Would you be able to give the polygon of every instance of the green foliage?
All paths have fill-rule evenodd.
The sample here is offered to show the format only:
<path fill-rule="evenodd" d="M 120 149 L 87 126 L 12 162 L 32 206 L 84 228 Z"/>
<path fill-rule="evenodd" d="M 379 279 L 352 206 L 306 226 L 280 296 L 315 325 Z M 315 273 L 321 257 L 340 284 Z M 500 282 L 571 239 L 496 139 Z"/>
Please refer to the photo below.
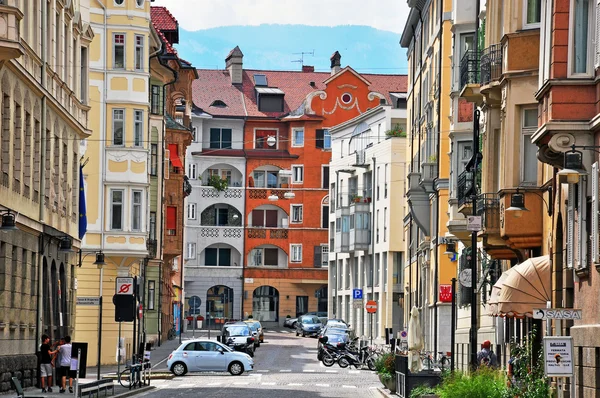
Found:
<path fill-rule="evenodd" d="M 436 394 L 441 398 L 503 398 L 507 397 L 507 388 L 505 378 L 501 372 L 490 368 L 481 368 L 475 372 L 468 374 L 460 372 L 456 372 L 445 377 L 442 383 L 436 390 Z"/>
<path fill-rule="evenodd" d="M 431 387 L 423 385 L 421 385 L 412 389 L 410 393 L 409 398 L 420 398 L 424 395 L 427 395 L 436 394 L 436 388 Z"/>
<path fill-rule="evenodd" d="M 386 131 L 385 134 L 389 137 L 406 137 L 407 135 L 400 125 L 401 124 L 397 124 L 391 129 Z"/>
<path fill-rule="evenodd" d="M 228 183 L 226 179 L 223 179 L 217 175 L 211 175 L 207 184 L 213 187 L 219 191 L 223 191 L 227 189 L 228 187 Z"/>
<path fill-rule="evenodd" d="M 513 342 L 511 350 L 512 372 L 513 376 L 509 390 L 506 397 L 512 397 L 517 396 L 521 398 L 545 398 L 549 396 L 549 387 L 548 380 L 544 374 L 544 365 L 543 349 L 539 349 L 539 352 L 535 353 L 533 344 L 538 330 L 534 329 L 523 343 L 517 345 Z"/>
<path fill-rule="evenodd" d="M 385 353 L 375 360 L 375 368 L 377 373 L 383 380 L 387 380 L 392 379 L 395 375 L 395 355 L 392 353 Z"/>

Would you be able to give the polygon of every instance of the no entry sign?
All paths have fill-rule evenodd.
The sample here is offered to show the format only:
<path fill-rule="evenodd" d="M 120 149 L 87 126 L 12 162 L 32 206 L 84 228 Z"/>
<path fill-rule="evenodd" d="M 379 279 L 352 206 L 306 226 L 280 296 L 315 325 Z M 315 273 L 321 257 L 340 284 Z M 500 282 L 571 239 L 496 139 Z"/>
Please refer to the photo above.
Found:
<path fill-rule="evenodd" d="M 133 286 L 134 282 L 134 278 L 132 277 L 117 277 L 116 280 L 116 294 L 119 295 L 133 295 L 134 293 L 134 288 Z"/>
<path fill-rule="evenodd" d="M 375 313 L 377 310 L 377 305 L 376 301 L 371 300 L 366 302 L 366 311 L 369 313 Z"/>

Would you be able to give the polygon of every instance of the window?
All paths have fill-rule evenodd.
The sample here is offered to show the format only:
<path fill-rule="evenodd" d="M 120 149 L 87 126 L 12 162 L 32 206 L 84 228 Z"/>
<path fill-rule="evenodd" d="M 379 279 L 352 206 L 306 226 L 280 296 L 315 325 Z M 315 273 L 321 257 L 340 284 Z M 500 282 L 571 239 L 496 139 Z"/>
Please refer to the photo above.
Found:
<path fill-rule="evenodd" d="M 143 7 L 144 3 L 145 0 L 136 0 L 136 3 L 138 7 Z"/>
<path fill-rule="evenodd" d="M 263 265 L 268 266 L 278 266 L 278 249 L 274 248 L 260 248 L 258 249 L 254 249 L 252 252 L 251 264 L 254 266 L 259 266 Z"/>
<path fill-rule="evenodd" d="M 303 221 L 303 205 L 297 204 L 293 204 L 292 206 L 291 204 L 292 223 L 302 223 Z"/>
<path fill-rule="evenodd" d="M 147 309 L 150 310 L 154 310 L 155 308 L 155 281 L 153 280 L 149 280 L 148 283 L 148 294 Z"/>
<path fill-rule="evenodd" d="M 386 163 L 384 166 L 384 199 L 388 197 L 388 185 L 387 180 L 388 182 L 388 175 L 387 177 L 388 171 L 388 166 Z"/>
<path fill-rule="evenodd" d="M 467 34 L 461 34 L 460 37 L 460 55 L 459 62 L 467 51 L 472 50 L 474 50 L 475 39 L 475 35 L 473 33 L 469 33 Z"/>
<path fill-rule="evenodd" d="M 385 206 L 383 215 L 384 217 L 384 222 L 383 237 L 383 241 L 386 242 L 387 230 L 387 206 L 386 208 Z"/>
<path fill-rule="evenodd" d="M 322 166 L 322 183 L 321 188 L 324 189 L 328 189 L 329 185 L 329 175 L 330 169 L 328 165 L 326 166 Z"/>
<path fill-rule="evenodd" d="M 328 261 L 329 247 L 327 244 L 322 244 L 321 247 L 321 263 L 323 267 L 326 267 L 328 265 Z"/>
<path fill-rule="evenodd" d="M 331 133 L 326 129 L 317 129 L 316 132 L 316 141 L 315 139 L 316 148 L 327 149 L 331 149 Z M 343 146 L 343 141 L 342 144 Z"/>
<path fill-rule="evenodd" d="M 156 144 L 150 144 L 151 150 L 150 155 L 151 159 L 150 166 L 150 175 L 153 176 L 157 176 L 158 164 L 158 145 Z"/>
<path fill-rule="evenodd" d="M 304 145 L 304 129 L 298 128 L 300 129 L 293 129 L 292 132 L 292 147 L 303 147 Z"/>
<path fill-rule="evenodd" d="M 329 205 L 322 205 L 322 217 L 321 228 L 327 228 L 329 224 Z"/>
<path fill-rule="evenodd" d="M 176 236 L 177 234 L 177 207 L 173 206 L 167 206 L 166 217 L 166 222 L 167 236 Z"/>
<path fill-rule="evenodd" d="M 254 149 L 269 149 L 273 150 L 277 149 L 277 142 L 278 142 L 277 138 L 278 134 L 277 130 L 255 130 L 255 136 Z"/>
<path fill-rule="evenodd" d="M 216 210 L 215 208 L 216 218 L 216 225 L 219 226 L 227 226 L 229 223 L 229 212 L 228 208 L 217 208 Z"/>
<path fill-rule="evenodd" d="M 196 257 L 196 243 L 187 243 L 187 249 L 186 258 L 189 259 L 195 259 Z"/>
<path fill-rule="evenodd" d="M 329 130 L 325 129 L 324 132 L 324 149 L 331 149 L 331 134 Z"/>
<path fill-rule="evenodd" d="M 210 148 L 217 149 L 232 148 L 232 130 L 230 129 L 210 128 Z"/>
<path fill-rule="evenodd" d="M 80 99 L 83 104 L 88 104 L 87 90 L 89 85 L 88 78 L 88 74 L 89 68 L 87 56 L 88 49 L 85 47 L 81 47 L 80 70 Z"/>
<path fill-rule="evenodd" d="M 124 117 L 125 109 L 113 109 L 113 145 L 118 146 L 124 146 Z"/>
<path fill-rule="evenodd" d="M 142 206 L 142 190 L 133 190 L 132 193 L 132 231 L 141 231 Z"/>
<path fill-rule="evenodd" d="M 292 166 L 292 182 L 295 183 L 303 183 L 303 177 L 304 167 L 299 165 L 297 166 Z"/>
<path fill-rule="evenodd" d="M 110 230 L 122 230 L 123 206 L 123 198 L 124 190 L 111 190 L 111 215 Z"/>
<path fill-rule="evenodd" d="M 300 244 L 291 244 L 291 251 L 290 249 L 291 255 L 291 262 L 302 262 L 302 245 Z"/>
<path fill-rule="evenodd" d="M 231 266 L 231 249 L 227 248 L 206 248 L 205 251 L 205 266 Z"/>
<path fill-rule="evenodd" d="M 284 112 L 284 95 L 277 95 L 259 94 L 258 99 L 258 107 L 260 112 Z"/>
<path fill-rule="evenodd" d="M 143 144 L 143 111 L 141 110 L 135 110 L 134 113 L 134 146 L 137 147 L 141 147 Z"/>
<path fill-rule="evenodd" d="M 593 8 L 596 2 L 589 0 L 575 0 L 571 2 L 571 14 L 569 34 L 570 55 L 569 53 L 570 72 L 573 76 L 579 74 L 590 75 L 592 73 L 590 60 L 592 59 L 591 51 L 596 49 L 594 45 L 589 45 L 589 38 L 593 36 L 593 32 L 594 24 L 589 21 L 594 15 Z"/>
<path fill-rule="evenodd" d="M 537 28 L 540 26 L 541 16 L 541 0 L 525 0 L 524 3 L 525 8 L 524 11 L 524 25 L 523 23 L 525 29 L 530 28 Z"/>
<path fill-rule="evenodd" d="M 194 203 L 189 203 L 188 206 L 188 219 L 192 220 L 196 220 L 196 204 Z"/>
<path fill-rule="evenodd" d="M 538 166 L 537 151 L 537 146 L 530 141 L 537 128 L 538 122 L 537 108 L 532 108 L 530 109 L 524 109 L 522 113 L 522 136 L 521 159 L 521 182 L 530 185 L 537 185 L 537 170 Z"/>
<path fill-rule="evenodd" d="M 160 86 L 156 85 L 152 85 L 151 90 L 151 113 L 154 114 L 160 114 L 161 112 L 160 90 Z"/>
<path fill-rule="evenodd" d="M 154 240 L 156 240 L 156 212 L 150 212 L 149 221 L 149 239 Z"/>
<path fill-rule="evenodd" d="M 277 210 L 257 210 L 252 210 L 252 227 L 263 227 L 278 228 L 278 214 Z"/>
<path fill-rule="evenodd" d="M 115 0 L 115 5 L 123 5 L 124 1 L 125 0 Z"/>
<path fill-rule="evenodd" d="M 118 34 L 113 34 L 113 69 L 125 69 L 125 34 L 120 33 Z"/>
<path fill-rule="evenodd" d="M 194 163 L 189 163 L 188 166 L 188 171 L 187 175 L 189 179 L 197 179 L 197 165 Z"/>
<path fill-rule="evenodd" d="M 260 188 L 278 188 L 278 171 L 254 171 L 253 174 L 255 187 Z"/>
<path fill-rule="evenodd" d="M 192 140 L 193 142 L 197 142 L 197 127 L 192 127 Z"/>
<path fill-rule="evenodd" d="M 135 35 L 135 57 L 134 66 L 135 70 L 139 70 L 137 71 L 143 70 L 144 66 L 143 62 L 144 58 L 144 36 L 140 35 Z"/>

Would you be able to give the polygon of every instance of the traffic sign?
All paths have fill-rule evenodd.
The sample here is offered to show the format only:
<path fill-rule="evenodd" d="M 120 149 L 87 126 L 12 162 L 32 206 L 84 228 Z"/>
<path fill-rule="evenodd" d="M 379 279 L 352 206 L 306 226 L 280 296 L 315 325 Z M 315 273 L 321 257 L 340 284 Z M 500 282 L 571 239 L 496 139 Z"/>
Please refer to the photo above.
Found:
<path fill-rule="evenodd" d="M 533 319 L 554 319 L 577 320 L 582 320 L 582 310 L 578 309 L 562 309 L 545 308 L 541 309 L 533 309 Z"/>
<path fill-rule="evenodd" d="M 375 301 L 371 300 L 366 302 L 366 311 L 369 313 L 375 313 L 377 310 L 377 304 Z"/>
<path fill-rule="evenodd" d="M 353 300 L 353 308 L 357 308 L 358 309 L 362 308 L 363 304 L 363 300 L 361 299 L 357 300 Z"/>
<path fill-rule="evenodd" d="M 482 230 L 482 216 L 467 216 L 467 230 L 476 232 Z"/>
<path fill-rule="evenodd" d="M 573 336 L 544 336 L 544 351 L 545 375 L 549 377 L 557 376 L 558 377 L 572 377 L 574 373 L 573 340 Z"/>
<path fill-rule="evenodd" d="M 363 299 L 363 293 L 362 289 L 353 289 L 353 299 L 357 300 L 358 299 Z"/>
<path fill-rule="evenodd" d="M 116 280 L 116 294 L 119 295 L 133 295 L 134 293 L 134 278 L 132 277 L 117 277 Z"/>
<path fill-rule="evenodd" d="M 201 301 L 200 297 L 196 296 L 191 296 L 189 300 L 189 305 L 191 310 L 195 311 L 193 312 L 195 313 L 200 310 L 201 305 Z"/>

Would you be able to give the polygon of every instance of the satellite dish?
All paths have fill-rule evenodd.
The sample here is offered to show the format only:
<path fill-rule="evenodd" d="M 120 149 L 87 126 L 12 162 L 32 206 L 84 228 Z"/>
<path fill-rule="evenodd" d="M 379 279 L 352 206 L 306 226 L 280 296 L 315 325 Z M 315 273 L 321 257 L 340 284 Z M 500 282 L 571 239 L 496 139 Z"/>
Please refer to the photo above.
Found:
<path fill-rule="evenodd" d="M 274 136 L 269 136 L 267 139 L 267 144 L 271 147 L 275 146 L 277 140 L 276 139 Z"/>

